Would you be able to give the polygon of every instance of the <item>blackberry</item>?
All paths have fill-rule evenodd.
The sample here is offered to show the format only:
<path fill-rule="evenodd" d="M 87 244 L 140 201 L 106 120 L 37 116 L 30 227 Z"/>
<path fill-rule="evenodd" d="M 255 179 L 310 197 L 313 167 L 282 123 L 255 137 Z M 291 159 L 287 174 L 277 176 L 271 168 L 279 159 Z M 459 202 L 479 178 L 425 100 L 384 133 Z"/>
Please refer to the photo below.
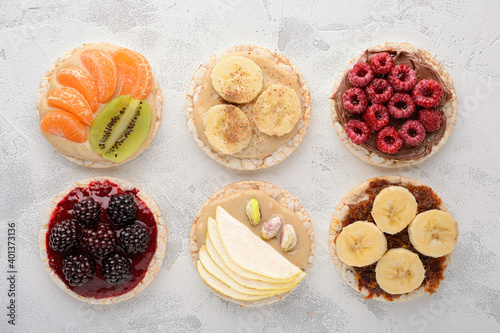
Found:
<path fill-rule="evenodd" d="M 105 281 L 113 285 L 121 283 L 125 281 L 131 277 L 131 260 L 117 253 L 115 253 L 104 259 L 102 263 L 102 270 Z"/>
<path fill-rule="evenodd" d="M 103 257 L 114 251 L 116 247 L 117 243 L 116 236 L 114 230 L 109 226 L 105 224 L 100 224 L 96 230 L 85 228 L 82 231 L 82 237 L 81 241 L 84 246 L 88 251 L 97 256 Z"/>
<path fill-rule="evenodd" d="M 80 286 L 92 280 L 95 273 L 95 262 L 90 256 L 83 254 L 77 255 L 70 255 L 66 257 L 63 261 L 63 265 L 62 270 L 68 283 L 72 286 Z"/>
<path fill-rule="evenodd" d="M 74 205 L 72 214 L 73 218 L 81 224 L 87 227 L 93 227 L 99 219 L 101 212 L 101 207 L 98 202 L 96 202 L 93 198 L 89 197 L 89 198 L 84 199 Z"/>
<path fill-rule="evenodd" d="M 127 226 L 120 231 L 119 238 L 120 244 L 124 251 L 129 254 L 134 254 L 143 251 L 149 243 L 150 237 L 148 230 L 143 226 L 137 223 L 134 223 Z"/>
<path fill-rule="evenodd" d="M 133 196 L 126 194 L 120 195 L 113 195 L 110 200 L 107 210 L 109 217 L 117 223 L 119 224 L 123 224 L 135 219 L 136 215 L 137 207 Z"/>
<path fill-rule="evenodd" d="M 77 224 L 72 220 L 64 220 L 54 225 L 51 230 L 49 245 L 53 250 L 57 251 L 64 252 L 78 245 L 79 233 L 78 234 Z"/>

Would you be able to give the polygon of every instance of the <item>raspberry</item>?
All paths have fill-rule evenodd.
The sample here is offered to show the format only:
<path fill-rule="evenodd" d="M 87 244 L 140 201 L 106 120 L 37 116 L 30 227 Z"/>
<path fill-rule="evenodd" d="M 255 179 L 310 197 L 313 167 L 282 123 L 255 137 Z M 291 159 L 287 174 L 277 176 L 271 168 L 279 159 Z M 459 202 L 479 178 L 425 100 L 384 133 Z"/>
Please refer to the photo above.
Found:
<path fill-rule="evenodd" d="M 386 107 L 381 104 L 372 104 L 363 115 L 363 119 L 372 131 L 376 132 L 381 130 L 385 126 L 388 124 L 390 118 L 389 113 Z"/>
<path fill-rule="evenodd" d="M 414 112 L 416 108 L 414 101 L 410 95 L 405 93 L 395 93 L 390 100 L 387 106 L 389 112 L 394 118 L 398 119 L 407 118 L 411 116 Z"/>
<path fill-rule="evenodd" d="M 432 132 L 440 128 L 443 118 L 441 113 L 436 109 L 422 109 L 418 111 L 417 119 L 424 127 L 427 132 Z"/>
<path fill-rule="evenodd" d="M 350 88 L 344 92 L 343 96 L 342 96 L 344 108 L 348 110 L 351 114 L 359 114 L 363 113 L 366 109 L 368 105 L 368 101 L 364 91 L 359 88 Z"/>
<path fill-rule="evenodd" d="M 114 251 L 116 247 L 117 243 L 116 237 L 114 232 L 111 227 L 105 224 L 100 224 L 96 230 L 84 228 L 82 232 L 82 243 L 86 249 L 94 255 L 103 257 Z"/>
<path fill-rule="evenodd" d="M 376 145 L 379 150 L 388 154 L 395 154 L 402 146 L 403 142 L 395 128 L 391 126 L 385 126 L 381 131 L 377 133 L 376 140 Z"/>
<path fill-rule="evenodd" d="M 367 86 L 374 78 L 374 72 L 370 64 L 361 62 L 354 65 L 352 69 L 349 71 L 348 78 L 352 85 L 359 88 Z"/>
<path fill-rule="evenodd" d="M 49 245 L 53 250 L 57 251 L 64 252 L 78 245 L 78 240 L 79 236 L 76 223 L 72 220 L 64 220 L 54 225 L 51 230 Z"/>
<path fill-rule="evenodd" d="M 435 107 L 440 103 L 443 98 L 444 92 L 441 84 L 431 79 L 426 79 L 418 82 L 414 88 L 412 94 L 416 104 L 425 108 L 431 108 Z"/>
<path fill-rule="evenodd" d="M 393 95 L 394 90 L 387 80 L 383 79 L 374 79 L 369 86 L 364 89 L 368 98 L 372 103 L 376 103 L 383 104 L 390 100 Z"/>
<path fill-rule="evenodd" d="M 393 60 L 389 53 L 385 52 L 381 52 L 374 55 L 371 60 L 371 65 L 373 69 L 376 74 L 384 75 L 389 74 L 391 70 L 393 67 Z"/>
<path fill-rule="evenodd" d="M 73 210 L 72 214 L 73 218 L 81 224 L 87 227 L 93 227 L 99 219 L 101 212 L 101 208 L 99 204 L 93 198 L 89 197 L 77 203 L 73 206 Z"/>
<path fill-rule="evenodd" d="M 148 244 L 150 237 L 148 230 L 143 226 L 137 223 L 132 224 L 127 226 L 121 230 L 119 236 L 120 244 L 124 251 L 129 254 L 134 254 L 140 252 L 144 250 Z"/>
<path fill-rule="evenodd" d="M 110 200 L 107 210 L 109 217 L 117 223 L 119 224 L 123 224 L 135 219 L 136 215 L 137 207 L 133 196 L 126 194 L 120 195 L 113 195 Z"/>
<path fill-rule="evenodd" d="M 414 87 L 417 82 L 417 78 L 414 70 L 408 66 L 403 64 L 398 64 L 392 68 L 390 73 L 388 77 L 388 81 L 389 81 L 396 91 L 404 92 L 409 91 Z"/>
<path fill-rule="evenodd" d="M 350 120 L 346 125 L 346 127 L 345 127 L 347 135 L 351 141 L 355 144 L 360 145 L 364 144 L 368 139 L 370 135 L 370 129 L 367 124 L 361 121 L 357 120 Z"/>
<path fill-rule="evenodd" d="M 103 260 L 102 265 L 103 276 L 108 283 L 115 285 L 121 283 L 125 281 L 131 277 L 131 260 L 117 253 L 111 255 Z"/>
<path fill-rule="evenodd" d="M 399 134 L 400 136 L 406 144 L 412 146 L 416 146 L 424 140 L 426 134 L 424 126 L 420 122 L 416 120 L 409 120 L 404 123 L 400 129 Z"/>
<path fill-rule="evenodd" d="M 63 261 L 63 265 L 62 270 L 68 283 L 72 286 L 80 286 L 90 281 L 93 277 L 95 273 L 95 262 L 90 256 L 83 254 L 77 255 L 68 255 Z"/>

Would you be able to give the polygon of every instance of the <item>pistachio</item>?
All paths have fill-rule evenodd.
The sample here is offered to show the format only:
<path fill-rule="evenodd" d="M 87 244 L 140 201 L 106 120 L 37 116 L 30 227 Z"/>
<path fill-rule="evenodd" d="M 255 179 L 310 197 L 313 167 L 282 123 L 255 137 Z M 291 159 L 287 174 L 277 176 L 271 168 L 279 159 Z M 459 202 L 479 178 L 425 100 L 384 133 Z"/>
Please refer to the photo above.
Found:
<path fill-rule="evenodd" d="M 296 245 L 297 241 L 296 231 L 295 231 L 294 227 L 290 224 L 285 224 L 282 229 L 281 232 L 280 239 L 280 243 L 281 249 L 285 252 L 292 250 L 295 245 Z"/>
<path fill-rule="evenodd" d="M 246 214 L 251 225 L 255 226 L 259 224 L 261 219 L 261 214 L 258 201 L 254 198 L 251 198 L 246 205 Z"/>
<path fill-rule="evenodd" d="M 261 236 L 264 240 L 268 240 L 274 237 L 278 234 L 282 224 L 279 216 L 276 216 L 272 218 L 263 223 L 261 231 Z"/>

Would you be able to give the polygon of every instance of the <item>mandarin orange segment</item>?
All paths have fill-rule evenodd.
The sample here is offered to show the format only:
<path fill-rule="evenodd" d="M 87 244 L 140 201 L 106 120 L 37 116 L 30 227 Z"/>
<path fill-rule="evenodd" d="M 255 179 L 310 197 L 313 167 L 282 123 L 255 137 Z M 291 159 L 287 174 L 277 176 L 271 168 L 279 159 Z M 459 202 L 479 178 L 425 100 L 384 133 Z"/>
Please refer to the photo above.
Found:
<path fill-rule="evenodd" d="M 106 103 L 114 94 L 116 90 L 118 81 L 118 77 L 116 65 L 110 55 L 103 51 L 95 49 L 89 49 L 82 53 L 80 57 L 84 65 L 91 73 L 97 85 L 98 97 L 99 102 Z"/>
<path fill-rule="evenodd" d="M 44 132 L 55 135 L 59 135 L 62 136 L 68 140 L 73 141 L 79 143 L 84 143 L 87 139 L 87 132 L 85 126 L 79 121 L 77 117 L 66 111 L 62 110 L 55 110 L 50 112 L 44 116 L 40 123 L 40 129 Z"/>
<path fill-rule="evenodd" d="M 67 87 L 63 87 L 51 90 L 48 96 L 48 101 L 49 105 L 61 108 L 71 113 L 79 119 L 84 125 L 89 126 L 92 124 L 93 118 L 93 113 L 87 101 L 83 95 L 77 90 L 73 88 Z"/>
<path fill-rule="evenodd" d="M 113 57 L 116 63 L 118 71 L 122 81 L 119 95 L 129 95 L 133 98 L 138 99 L 145 99 L 151 90 L 153 78 L 150 65 L 144 56 L 138 53 L 128 49 L 119 49 L 113 53 Z"/>
<path fill-rule="evenodd" d="M 57 79 L 62 85 L 73 88 L 79 91 L 85 98 L 89 104 L 93 112 L 97 111 L 99 105 L 97 85 L 92 75 L 89 74 L 85 71 L 79 68 L 72 67 L 70 68 L 64 68 L 60 70 L 57 74 Z"/>

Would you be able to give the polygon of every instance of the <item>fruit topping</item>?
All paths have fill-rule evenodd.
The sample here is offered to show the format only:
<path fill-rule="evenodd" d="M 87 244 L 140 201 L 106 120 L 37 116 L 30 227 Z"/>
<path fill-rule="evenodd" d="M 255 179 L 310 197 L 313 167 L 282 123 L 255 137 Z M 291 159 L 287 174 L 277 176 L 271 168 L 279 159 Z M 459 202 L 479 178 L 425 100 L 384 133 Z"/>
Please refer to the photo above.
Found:
<path fill-rule="evenodd" d="M 443 118 L 441 113 L 436 109 L 420 109 L 417 115 L 417 119 L 424 127 L 427 132 L 431 132 L 435 131 L 440 128 Z"/>
<path fill-rule="evenodd" d="M 81 224 L 86 227 L 94 227 L 99 219 L 101 212 L 101 206 L 93 198 L 89 197 L 82 200 L 77 203 L 73 206 L 73 210 L 72 214 L 73 218 Z"/>
<path fill-rule="evenodd" d="M 117 245 L 117 241 L 115 233 L 113 229 L 109 225 L 105 224 L 101 224 L 97 226 L 97 231 L 89 228 L 82 228 L 82 237 L 81 241 L 83 245 L 88 251 L 97 256 L 103 257 L 114 251 Z"/>
<path fill-rule="evenodd" d="M 258 200 L 254 198 L 253 198 L 247 202 L 245 209 L 246 214 L 248 218 L 250 224 L 255 226 L 259 224 L 261 219 L 261 213 L 259 205 Z"/>
<path fill-rule="evenodd" d="M 87 132 L 85 127 L 75 116 L 68 112 L 63 110 L 55 110 L 46 114 L 43 118 L 40 123 L 40 127 L 41 131 L 51 134 L 55 135 L 59 135 L 71 141 L 79 143 L 85 142 L 87 139 Z"/>
<path fill-rule="evenodd" d="M 114 253 L 102 261 L 102 269 L 103 275 L 106 281 L 107 282 L 114 285 L 119 284 L 127 280 L 131 277 L 131 260 L 117 253 Z"/>
<path fill-rule="evenodd" d="M 356 87 L 361 88 L 366 86 L 373 80 L 374 76 L 374 71 L 368 63 L 361 62 L 354 65 L 352 69 L 349 71 L 348 78 L 352 85 Z"/>
<path fill-rule="evenodd" d="M 290 251 L 294 248 L 297 243 L 297 238 L 295 228 L 290 224 L 284 224 L 281 230 L 280 239 L 280 246 L 282 250 L 282 251 L 286 252 Z"/>
<path fill-rule="evenodd" d="M 137 211 L 137 205 L 134 199 L 131 195 L 125 194 L 118 194 L 112 196 L 110 200 L 108 205 L 107 212 L 109 216 L 115 223 L 120 224 L 125 224 L 135 219 Z"/>
<path fill-rule="evenodd" d="M 441 84 L 431 79 L 425 79 L 418 82 L 415 86 L 412 92 L 416 104 L 425 108 L 431 108 L 435 107 L 440 103 L 444 96 L 444 92 Z"/>
<path fill-rule="evenodd" d="M 368 105 L 368 101 L 365 93 L 362 89 L 358 88 L 350 88 L 344 92 L 342 97 L 343 103 L 344 108 L 348 110 L 351 114 L 359 114 L 363 113 L 366 109 Z"/>
<path fill-rule="evenodd" d="M 409 223 L 413 220 L 417 213 L 417 201 L 411 192 L 403 186 L 389 186 L 380 191 L 374 200 L 371 214 L 378 228 L 385 233 L 393 235 L 398 233 L 407 227 Z"/>
<path fill-rule="evenodd" d="M 54 225 L 51 230 L 49 246 L 55 251 L 64 252 L 78 245 L 79 235 L 76 223 L 72 220 L 64 220 Z"/>
<path fill-rule="evenodd" d="M 379 131 L 389 123 L 390 117 L 389 113 L 387 109 L 384 105 L 380 104 L 372 104 L 366 111 L 362 116 L 363 119 L 370 129 L 375 132 Z"/>
<path fill-rule="evenodd" d="M 415 103 L 411 96 L 405 93 L 395 93 L 388 103 L 387 107 L 389 112 L 394 118 L 398 119 L 407 118 L 411 116 L 415 112 L 416 108 Z"/>
<path fill-rule="evenodd" d="M 373 103 L 383 104 L 390 100 L 391 97 L 393 96 L 394 90 L 387 80 L 383 79 L 374 79 L 370 84 L 370 85 L 364 89 L 369 100 Z"/>
<path fill-rule="evenodd" d="M 78 118 L 84 125 L 89 126 L 92 124 L 93 118 L 93 113 L 87 101 L 83 95 L 77 90 L 73 88 L 67 87 L 63 87 L 54 89 L 49 92 L 47 101 L 49 105 L 61 108 L 69 112 Z"/>
<path fill-rule="evenodd" d="M 261 235 L 262 239 L 267 240 L 274 238 L 279 232 L 282 224 L 281 219 L 279 216 L 275 216 L 263 223 L 261 231 Z"/>
<path fill-rule="evenodd" d="M 97 85 L 98 99 L 100 103 L 106 103 L 114 94 L 116 90 L 118 79 L 117 70 L 114 62 L 110 56 L 106 52 L 95 49 L 90 49 L 83 52 L 80 57 L 83 63 L 92 75 Z"/>
<path fill-rule="evenodd" d="M 62 270 L 64 274 L 66 279 L 70 286 L 80 286 L 90 281 L 93 277 L 95 273 L 95 262 L 90 256 L 83 254 L 79 254 L 77 255 L 68 255 L 63 261 L 63 265 Z"/>
<path fill-rule="evenodd" d="M 145 99 L 148 95 L 152 87 L 153 77 L 150 65 L 144 56 L 134 51 L 125 48 L 117 50 L 113 53 L 113 57 L 116 63 L 118 73 L 121 78 L 121 88 L 118 96 L 129 95 L 133 98 L 138 99 Z"/>
<path fill-rule="evenodd" d="M 409 120 L 404 123 L 400 129 L 399 134 L 400 136 L 406 144 L 412 146 L 416 146 L 424 140 L 426 134 L 424 126 L 420 122 L 416 120 Z"/>
<path fill-rule="evenodd" d="M 417 82 L 416 72 L 408 66 L 404 64 L 398 64 L 391 69 L 391 72 L 388 77 L 388 80 L 395 90 L 399 92 L 405 92 L 409 91 L 414 87 Z"/>
<path fill-rule="evenodd" d="M 371 65 L 375 73 L 381 75 L 385 75 L 390 73 L 392 68 L 393 68 L 393 60 L 389 53 L 385 52 L 381 52 L 374 55 L 371 60 Z"/>
<path fill-rule="evenodd" d="M 349 121 L 346 125 L 346 133 L 349 138 L 354 144 L 360 145 L 365 144 L 371 134 L 369 126 L 365 123 L 361 121 L 353 119 Z"/>
<path fill-rule="evenodd" d="M 395 154 L 402 146 L 402 140 L 399 135 L 397 131 L 394 127 L 390 126 L 385 126 L 381 131 L 377 133 L 376 138 L 376 145 L 379 150 L 388 154 Z"/>
<path fill-rule="evenodd" d="M 143 226 L 137 223 L 133 223 L 126 226 L 120 231 L 119 235 L 119 239 L 120 245 L 125 252 L 129 254 L 134 254 L 143 251 L 147 246 L 149 242 L 150 236 L 148 230 Z"/>
<path fill-rule="evenodd" d="M 57 74 L 57 79 L 62 85 L 73 88 L 80 92 L 84 96 L 90 107 L 93 112 L 97 111 L 99 104 L 97 86 L 93 76 L 89 74 L 85 71 L 79 68 L 72 67 L 70 68 L 64 68 L 60 70 Z"/>

